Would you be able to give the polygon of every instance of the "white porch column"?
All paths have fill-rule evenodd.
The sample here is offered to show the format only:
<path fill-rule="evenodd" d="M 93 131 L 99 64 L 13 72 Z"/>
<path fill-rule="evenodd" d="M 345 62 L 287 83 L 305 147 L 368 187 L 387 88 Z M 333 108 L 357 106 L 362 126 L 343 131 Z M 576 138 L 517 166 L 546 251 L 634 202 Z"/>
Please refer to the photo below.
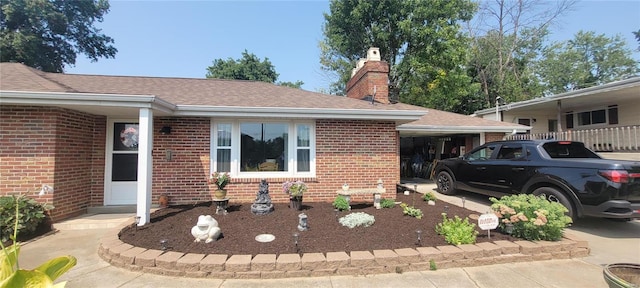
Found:
<path fill-rule="evenodd" d="M 481 132 L 480 135 L 480 143 L 478 144 L 482 145 L 486 143 L 485 133 L 487 132 Z"/>
<path fill-rule="evenodd" d="M 137 209 L 136 216 L 140 217 L 138 227 L 150 222 L 151 197 L 152 177 L 153 171 L 152 167 L 153 163 L 152 155 L 153 141 L 153 111 L 148 108 L 141 108 L 139 111 L 139 134 L 138 159 L 137 190 Z"/>

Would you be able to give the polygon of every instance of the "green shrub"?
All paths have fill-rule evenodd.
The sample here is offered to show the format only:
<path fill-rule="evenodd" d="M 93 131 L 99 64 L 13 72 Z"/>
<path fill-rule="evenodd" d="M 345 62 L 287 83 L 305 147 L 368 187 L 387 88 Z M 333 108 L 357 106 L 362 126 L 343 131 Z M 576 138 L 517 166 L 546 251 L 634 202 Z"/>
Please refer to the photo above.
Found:
<path fill-rule="evenodd" d="M 381 200 L 380 204 L 381 208 L 393 208 L 395 205 L 395 200 L 391 199 L 389 199 L 385 198 Z"/>
<path fill-rule="evenodd" d="M 409 206 L 405 203 L 401 203 L 400 205 L 403 209 L 403 214 L 408 215 L 414 217 L 418 219 L 421 219 L 423 215 L 422 211 L 418 208 L 412 207 L 414 206 Z"/>
<path fill-rule="evenodd" d="M 437 199 L 435 195 L 431 192 L 426 192 L 428 193 L 423 194 L 422 199 L 425 201 L 436 201 Z"/>
<path fill-rule="evenodd" d="M 368 214 L 363 212 L 357 212 L 355 213 L 351 213 L 339 219 L 339 223 L 344 226 L 351 228 L 358 226 L 368 227 L 374 224 L 375 220 L 374 216 Z"/>
<path fill-rule="evenodd" d="M 570 225 L 572 219 L 564 214 L 568 211 L 561 203 L 548 201 L 544 197 L 527 194 L 520 194 L 501 197 L 500 199 L 490 198 L 492 202 L 491 208 L 500 219 L 499 227 L 504 231 L 505 225 L 509 223 L 513 225 L 513 231 L 511 234 L 516 237 L 528 240 L 538 240 L 557 241 L 562 238 L 564 228 Z"/>
<path fill-rule="evenodd" d="M 17 223 L 17 235 L 24 235 L 35 231 L 40 223 L 44 221 L 46 216 L 45 211 L 50 209 L 50 207 L 44 205 L 31 198 L 11 196 L 0 197 L 0 231 L 1 235 L 0 240 L 4 242 L 8 241 L 15 230 L 16 216 L 18 216 Z M 16 215 L 16 205 L 18 205 L 18 212 Z"/>
<path fill-rule="evenodd" d="M 464 221 L 457 215 L 452 219 L 448 219 L 446 213 L 442 213 L 443 218 L 443 222 L 438 224 L 435 229 L 437 233 L 444 236 L 447 243 L 455 245 L 468 244 L 475 244 L 478 233 L 475 229 L 475 224 L 469 222 L 469 219 L 465 217 Z"/>
<path fill-rule="evenodd" d="M 350 205 L 345 196 L 339 195 L 334 199 L 332 206 L 333 204 L 333 207 L 341 211 L 345 211 L 350 209 Z"/>
<path fill-rule="evenodd" d="M 24 210 L 22 206 L 36 205 L 22 196 L 18 197 L 8 196 L 10 197 L 0 197 L 0 204 L 2 208 L 2 219 L 4 224 L 5 214 L 11 213 L 5 209 L 13 204 L 13 215 L 14 223 L 8 225 L 12 227 L 9 238 L 14 241 L 12 245 L 5 247 L 2 241 L 0 241 L 0 247 L 2 250 L 0 253 L 0 287 L 65 287 L 66 282 L 57 283 L 54 286 L 53 281 L 72 268 L 77 262 L 76 258 L 70 255 L 53 258 L 43 263 L 39 266 L 31 270 L 21 269 L 18 262 L 20 247 L 20 243 L 16 241 L 18 233 L 19 222 L 24 220 L 27 215 L 20 215 L 21 209 Z"/>

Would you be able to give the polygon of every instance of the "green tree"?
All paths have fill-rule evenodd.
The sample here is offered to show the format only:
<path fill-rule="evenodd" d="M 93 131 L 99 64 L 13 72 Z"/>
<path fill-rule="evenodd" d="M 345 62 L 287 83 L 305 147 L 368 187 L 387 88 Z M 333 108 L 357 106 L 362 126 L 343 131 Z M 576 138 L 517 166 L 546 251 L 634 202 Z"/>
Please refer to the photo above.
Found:
<path fill-rule="evenodd" d="M 230 58 L 226 60 L 220 59 L 213 60 L 213 65 L 208 67 L 206 77 L 209 78 L 228 79 L 245 80 L 261 81 L 271 83 L 275 83 L 279 75 L 275 70 L 274 66 L 267 57 L 262 61 L 255 55 L 245 50 L 242 54 L 242 58 L 237 60 Z"/>
<path fill-rule="evenodd" d="M 116 48 L 112 46 L 113 39 L 101 33 L 101 30 L 94 27 L 94 22 L 103 22 L 103 15 L 109 11 L 109 4 L 107 0 L 62 1 L 41 0 L 0 0 L 0 62 L 18 62 L 48 72 L 63 72 L 65 65 L 74 65 L 78 54 L 83 54 L 93 61 L 97 61 L 99 57 L 113 58 L 117 52 Z"/>
<path fill-rule="evenodd" d="M 572 40 L 555 43 L 544 50 L 543 59 L 540 63 L 538 71 L 540 77 L 546 85 L 548 94 L 559 93 L 599 85 L 638 74 L 639 70 L 638 64 L 632 57 L 632 51 L 626 47 L 626 43 L 620 35 L 610 37 L 590 31 L 589 32 L 579 31 Z"/>
<path fill-rule="evenodd" d="M 634 31 L 631 33 L 633 33 L 635 38 L 639 45 L 640 43 L 640 28 L 638 31 Z M 638 46 L 637 50 L 640 51 L 640 46 Z"/>
<path fill-rule="evenodd" d="M 207 72 L 206 77 L 209 78 L 225 79 L 246 80 L 259 81 L 273 83 L 277 85 L 300 89 L 304 82 L 299 80 L 295 82 L 276 82 L 279 75 L 276 71 L 274 66 L 267 57 L 262 61 L 255 55 L 245 50 L 242 54 L 242 58 L 235 60 L 229 57 L 227 60 L 219 59 L 214 60 L 212 66 L 207 67 Z"/>
<path fill-rule="evenodd" d="M 304 82 L 299 80 L 295 82 L 284 81 L 286 82 L 277 82 L 276 85 L 289 87 L 294 88 L 301 89 L 302 85 L 304 85 Z"/>
<path fill-rule="evenodd" d="M 439 0 L 385 0 L 377 1 L 355 0 L 333 0 L 330 4 L 330 13 L 324 15 L 325 21 L 323 29 L 324 39 L 320 44 L 322 69 L 336 77 L 329 91 L 336 94 L 344 94 L 345 86 L 358 59 L 364 56 L 369 47 L 380 47 L 381 59 L 390 64 L 390 85 L 397 88 L 390 90 L 398 92 L 401 102 L 459 112 L 461 99 L 473 97 L 471 78 L 466 76 L 463 66 L 467 61 L 466 47 L 468 38 L 460 31 L 462 22 L 470 20 L 477 6 L 470 0 L 457 0 L 453 1 Z"/>
<path fill-rule="evenodd" d="M 548 34 L 550 26 L 563 15 L 570 11 L 576 0 L 545 1 L 531 0 L 512 1 L 506 0 L 482 1 L 479 13 L 469 30 L 474 40 L 471 46 L 472 55 L 469 67 L 469 75 L 473 76 L 475 81 L 480 83 L 483 97 L 483 108 L 494 106 L 495 100 L 498 96 L 510 103 L 538 97 L 542 94 L 543 88 L 539 82 L 533 69 L 540 56 L 541 50 Z"/>

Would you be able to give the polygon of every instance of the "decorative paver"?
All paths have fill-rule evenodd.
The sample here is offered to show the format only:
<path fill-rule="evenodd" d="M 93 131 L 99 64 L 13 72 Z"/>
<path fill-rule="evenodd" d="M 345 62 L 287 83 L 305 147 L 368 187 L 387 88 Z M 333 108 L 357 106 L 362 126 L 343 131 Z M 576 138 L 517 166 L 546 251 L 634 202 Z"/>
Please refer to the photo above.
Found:
<path fill-rule="evenodd" d="M 557 242 L 541 241 L 528 241 L 520 240 L 515 242 L 500 240 L 475 244 L 406 248 L 386 250 L 361 251 L 294 254 L 259 254 L 254 257 L 250 255 L 196 254 L 140 248 L 132 246 L 112 237 L 102 237 L 97 254 L 112 265 L 133 271 L 163 275 L 185 277 L 227 279 L 233 278 L 242 279 L 271 279 L 291 277 L 311 277 L 341 275 L 363 275 L 385 273 L 402 273 L 408 271 L 425 271 L 431 269 L 433 264 L 438 269 L 546 260 L 585 257 L 589 255 L 588 243 L 572 235 Z"/>

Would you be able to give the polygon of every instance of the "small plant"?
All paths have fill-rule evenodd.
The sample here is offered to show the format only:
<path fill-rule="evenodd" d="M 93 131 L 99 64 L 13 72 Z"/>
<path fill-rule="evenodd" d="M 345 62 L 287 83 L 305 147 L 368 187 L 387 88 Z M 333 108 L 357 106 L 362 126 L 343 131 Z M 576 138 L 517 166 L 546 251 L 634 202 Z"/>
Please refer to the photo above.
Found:
<path fill-rule="evenodd" d="M 0 241 L 5 242 L 9 240 L 15 228 L 18 236 L 19 235 L 27 234 L 35 231 L 41 222 L 42 223 L 46 217 L 46 211 L 53 208 L 51 205 L 41 204 L 35 200 L 27 197 L 5 196 L 0 198 L 0 235 L 1 233 Z M 17 209 L 18 213 L 15 212 Z"/>
<path fill-rule="evenodd" d="M 350 209 L 350 207 L 349 203 L 346 198 L 342 195 L 338 195 L 334 200 L 332 206 L 333 204 L 333 207 L 341 211 L 345 211 Z"/>
<path fill-rule="evenodd" d="M 363 212 L 357 212 L 355 213 L 351 213 L 339 219 L 339 223 L 344 226 L 351 228 L 358 226 L 368 227 L 374 224 L 375 220 L 374 216 L 368 214 Z"/>
<path fill-rule="evenodd" d="M 436 271 L 437 269 L 437 267 L 435 261 L 432 259 L 430 259 L 429 262 L 429 266 L 431 271 Z"/>
<path fill-rule="evenodd" d="M 381 199 L 380 206 L 383 208 L 393 208 L 395 205 L 395 201 L 393 199 L 389 199 L 385 198 L 383 199 Z"/>
<path fill-rule="evenodd" d="M 435 229 L 437 233 L 444 236 L 446 242 L 453 245 L 470 244 L 474 244 L 476 241 L 476 237 L 478 233 L 475 229 L 475 224 L 469 222 L 469 219 L 465 217 L 464 221 L 457 215 L 452 219 L 448 219 L 446 213 L 442 213 L 443 222 L 438 224 Z"/>
<path fill-rule="evenodd" d="M 301 197 L 308 190 L 307 185 L 302 181 L 299 180 L 295 181 L 288 181 L 283 183 L 283 191 L 285 194 L 289 194 L 290 199 L 291 198 L 296 197 Z"/>
<path fill-rule="evenodd" d="M 230 180 L 230 175 L 226 172 L 213 172 L 210 178 L 210 183 L 212 183 L 216 185 L 219 190 L 223 190 Z"/>
<path fill-rule="evenodd" d="M 428 193 L 423 194 L 422 199 L 425 201 L 436 201 L 437 199 L 434 193 L 430 192 L 426 192 Z"/>
<path fill-rule="evenodd" d="M 511 235 L 528 240 L 539 240 L 556 241 L 561 239 L 563 234 L 563 229 L 571 224 L 571 218 L 565 215 L 568 210 L 562 204 L 555 202 L 551 202 L 542 197 L 529 194 L 521 194 L 501 197 L 500 199 L 490 198 L 493 203 L 491 207 L 495 214 L 501 219 L 499 226 L 504 232 L 506 224 L 513 224 L 513 229 Z"/>
<path fill-rule="evenodd" d="M 13 242 L 11 246 L 5 247 L 2 240 L 0 243 L 0 248 L 2 248 L 2 253 L 0 253 L 0 287 L 64 287 L 67 282 L 62 282 L 54 285 L 52 282 L 76 265 L 77 261 L 75 257 L 71 256 L 63 256 L 48 260 L 33 270 L 20 269 L 18 261 L 20 246 L 16 241 L 20 219 L 25 217 L 20 213 L 20 203 L 29 201 L 21 197 L 8 197 L 15 201 L 13 218 L 14 220 L 12 237 L 10 237 Z"/>
<path fill-rule="evenodd" d="M 418 208 L 416 208 L 413 206 L 409 206 L 405 203 L 401 203 L 400 205 L 403 209 L 403 214 L 408 215 L 414 217 L 418 219 L 421 219 L 423 215 L 422 211 Z"/>

